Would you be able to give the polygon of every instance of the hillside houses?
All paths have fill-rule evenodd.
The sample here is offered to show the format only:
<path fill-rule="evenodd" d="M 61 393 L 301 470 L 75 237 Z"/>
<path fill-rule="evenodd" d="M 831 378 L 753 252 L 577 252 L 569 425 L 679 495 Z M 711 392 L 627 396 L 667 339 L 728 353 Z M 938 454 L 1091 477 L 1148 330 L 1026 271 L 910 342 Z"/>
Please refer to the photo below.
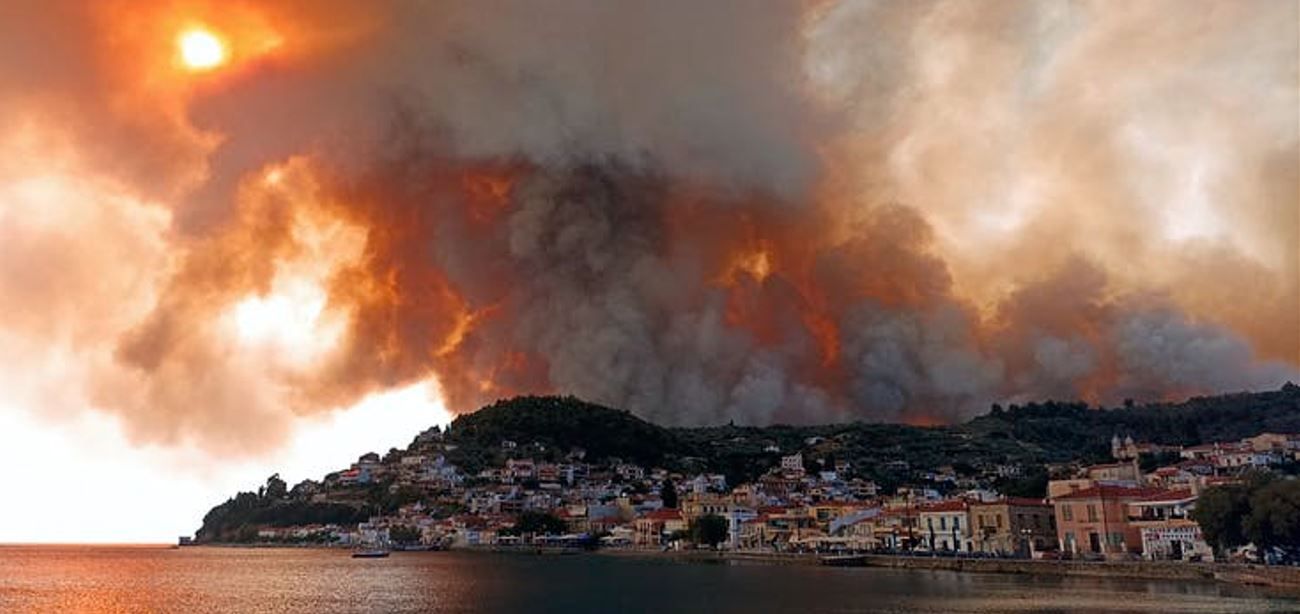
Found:
<path fill-rule="evenodd" d="M 719 549 L 771 552 L 917 552 L 931 555 L 1206 560 L 1214 557 L 1191 513 L 1204 489 L 1235 480 L 1245 471 L 1285 468 L 1300 456 L 1300 436 L 1268 433 L 1237 441 L 1183 447 L 1148 444 L 1117 436 L 1111 439 L 1112 463 L 1061 462 L 1047 468 L 994 460 L 976 464 L 953 461 L 913 470 L 904 458 L 865 468 L 817 451 L 832 442 L 822 438 L 781 454 L 768 451 L 770 464 L 758 474 L 731 484 L 728 474 L 694 461 L 662 465 L 591 453 L 581 447 L 557 447 L 552 441 L 493 439 L 472 472 L 456 465 L 466 458 L 439 428 L 422 432 L 408 450 L 365 455 L 319 482 L 305 482 L 292 489 L 290 498 L 361 515 L 363 522 L 306 522 L 295 526 L 258 526 L 251 538 L 257 541 L 346 545 L 416 540 L 419 545 L 473 548 L 506 548 L 533 543 L 585 543 L 604 547 L 657 549 L 686 547 L 699 520 L 715 515 L 726 525 Z M 999 491 L 1001 486 L 1046 471 L 1053 477 L 1033 498 Z M 879 485 L 865 469 L 888 471 L 905 479 Z M 775 447 L 760 438 L 752 443 L 759 450 Z"/>

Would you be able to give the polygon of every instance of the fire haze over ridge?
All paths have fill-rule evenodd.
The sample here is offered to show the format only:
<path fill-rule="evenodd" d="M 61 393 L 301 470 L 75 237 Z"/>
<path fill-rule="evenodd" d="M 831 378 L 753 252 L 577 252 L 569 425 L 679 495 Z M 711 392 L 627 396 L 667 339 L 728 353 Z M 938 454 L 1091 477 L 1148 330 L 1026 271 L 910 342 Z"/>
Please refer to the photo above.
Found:
<path fill-rule="evenodd" d="M 0 7 L 0 280 L 0 350 L 11 393 L 36 398 L 51 416 L 87 405 L 119 417 L 134 440 L 249 453 L 281 443 L 294 417 L 346 406 L 371 393 L 434 378 L 453 412 L 518 393 L 570 393 L 666 424 L 956 420 L 1003 401 L 1052 397 L 1112 402 L 1276 386 L 1296 375 L 1300 357 L 1300 127 L 1296 116 L 1300 18 L 1295 2 L 709 2 L 58 2 Z M 199 62 L 178 61 L 177 36 L 191 31 L 205 35 Z"/>

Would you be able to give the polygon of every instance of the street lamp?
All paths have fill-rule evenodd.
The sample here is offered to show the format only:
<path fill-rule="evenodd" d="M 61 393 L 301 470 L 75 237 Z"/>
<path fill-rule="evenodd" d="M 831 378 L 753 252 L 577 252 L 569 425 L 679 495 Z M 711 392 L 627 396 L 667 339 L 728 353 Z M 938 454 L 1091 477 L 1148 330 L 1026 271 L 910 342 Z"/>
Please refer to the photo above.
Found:
<path fill-rule="evenodd" d="M 1032 539 L 1032 530 L 1028 528 L 1023 528 L 1020 530 L 1022 537 L 1025 541 L 1029 557 L 1032 561 L 1034 557 L 1034 543 Z"/>

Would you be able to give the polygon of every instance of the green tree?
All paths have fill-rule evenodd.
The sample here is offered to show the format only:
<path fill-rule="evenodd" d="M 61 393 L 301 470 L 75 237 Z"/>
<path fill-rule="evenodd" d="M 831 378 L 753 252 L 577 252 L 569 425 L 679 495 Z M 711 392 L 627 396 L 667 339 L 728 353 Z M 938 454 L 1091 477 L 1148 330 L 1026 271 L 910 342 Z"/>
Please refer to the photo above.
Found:
<path fill-rule="evenodd" d="M 1176 464 L 1180 459 L 1178 451 L 1163 451 L 1152 454 L 1142 454 L 1139 458 L 1139 467 L 1141 471 L 1149 473 L 1160 467 Z"/>
<path fill-rule="evenodd" d="M 1258 542 L 1247 530 L 1247 521 L 1252 515 L 1252 508 L 1257 494 L 1268 489 L 1277 480 L 1270 472 L 1252 471 L 1243 475 L 1240 483 L 1209 488 L 1198 498 L 1196 507 L 1192 512 L 1192 517 L 1199 525 L 1207 541 L 1221 553 L 1227 549 L 1253 542 L 1261 546 L 1267 546 L 1266 542 Z M 1259 500 L 1271 504 L 1258 518 L 1259 524 L 1255 529 L 1260 531 L 1259 536 L 1273 536 L 1271 522 L 1267 518 L 1277 509 L 1271 505 L 1285 505 L 1285 496 L 1279 501 L 1274 501 L 1272 495 L 1266 495 Z M 1281 530 L 1285 525 L 1278 525 Z"/>
<path fill-rule="evenodd" d="M 563 520 L 550 514 L 539 512 L 529 511 L 521 514 L 513 527 L 506 532 L 507 534 L 518 535 L 528 533 L 546 535 L 557 535 L 567 532 L 567 526 Z"/>
<path fill-rule="evenodd" d="M 1249 498 L 1246 486 L 1239 484 L 1211 487 L 1204 491 L 1198 499 L 1191 515 L 1198 524 L 1208 543 L 1221 553 L 1228 549 L 1247 543 L 1242 527 L 1242 520 L 1249 511 Z"/>
<path fill-rule="evenodd" d="M 1264 550 L 1280 549 L 1287 560 L 1300 559 L 1300 480 L 1275 480 L 1260 487 L 1250 495 L 1249 512 L 1242 521 L 1242 532 L 1247 540 Z"/>
<path fill-rule="evenodd" d="M 669 509 L 677 509 L 679 502 L 678 494 L 674 482 L 670 479 L 665 479 L 661 487 L 660 495 L 663 502 L 663 507 Z"/>
<path fill-rule="evenodd" d="M 1007 496 L 1033 498 L 1044 498 L 1047 494 L 1047 487 L 1049 480 L 1049 475 L 1043 465 L 1028 467 L 1023 476 L 1001 479 L 995 483 L 998 490 Z"/>
<path fill-rule="evenodd" d="M 421 531 L 415 527 L 404 525 L 398 525 L 390 528 L 389 533 L 390 540 L 395 543 L 403 545 L 408 545 L 417 544 L 421 541 L 422 535 Z"/>
<path fill-rule="evenodd" d="M 286 482 L 279 477 L 281 476 L 277 473 L 271 476 L 267 479 L 264 491 L 265 497 L 271 499 L 282 499 L 287 495 L 288 491 Z"/>
<path fill-rule="evenodd" d="M 691 524 L 690 531 L 692 540 L 699 544 L 715 548 L 727 539 L 729 530 L 729 525 L 726 519 L 718 515 L 710 514 L 699 517 Z"/>

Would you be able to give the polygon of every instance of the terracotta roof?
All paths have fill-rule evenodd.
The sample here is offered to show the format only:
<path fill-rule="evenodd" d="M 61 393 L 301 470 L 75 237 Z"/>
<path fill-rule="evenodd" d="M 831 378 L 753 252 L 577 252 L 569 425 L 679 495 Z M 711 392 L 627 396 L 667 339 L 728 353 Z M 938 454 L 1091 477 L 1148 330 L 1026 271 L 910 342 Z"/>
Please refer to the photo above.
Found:
<path fill-rule="evenodd" d="M 916 510 L 907 508 L 887 508 L 881 514 L 885 516 L 898 517 L 912 517 L 916 515 Z"/>
<path fill-rule="evenodd" d="M 1024 506 L 1051 506 L 1045 499 L 1040 499 L 1020 497 L 1003 497 L 992 501 L 974 501 L 969 504 L 972 506 L 992 506 L 1001 505 Z"/>
<path fill-rule="evenodd" d="M 1175 489 L 1171 490 L 1163 490 L 1136 500 L 1139 502 L 1149 502 L 1180 501 L 1196 497 L 1189 489 Z"/>
<path fill-rule="evenodd" d="M 968 505 L 966 501 L 962 500 L 949 500 L 931 504 L 921 507 L 921 512 L 940 512 L 963 511 L 967 509 Z"/>
<path fill-rule="evenodd" d="M 661 509 L 651 511 L 643 515 L 642 518 L 657 521 L 682 520 L 682 516 L 680 510 L 674 509 Z"/>
<path fill-rule="evenodd" d="M 1018 506 L 1050 506 L 1050 504 L 1047 500 L 1043 499 L 1020 497 L 1007 497 L 1003 500 L 1008 504 Z"/>
<path fill-rule="evenodd" d="M 1162 489 L 1143 487 L 1131 487 L 1108 484 L 1102 484 L 1092 487 L 1074 491 L 1057 497 L 1053 500 L 1100 498 L 1109 498 L 1114 499 L 1123 498 L 1136 499 L 1162 492 Z"/>

